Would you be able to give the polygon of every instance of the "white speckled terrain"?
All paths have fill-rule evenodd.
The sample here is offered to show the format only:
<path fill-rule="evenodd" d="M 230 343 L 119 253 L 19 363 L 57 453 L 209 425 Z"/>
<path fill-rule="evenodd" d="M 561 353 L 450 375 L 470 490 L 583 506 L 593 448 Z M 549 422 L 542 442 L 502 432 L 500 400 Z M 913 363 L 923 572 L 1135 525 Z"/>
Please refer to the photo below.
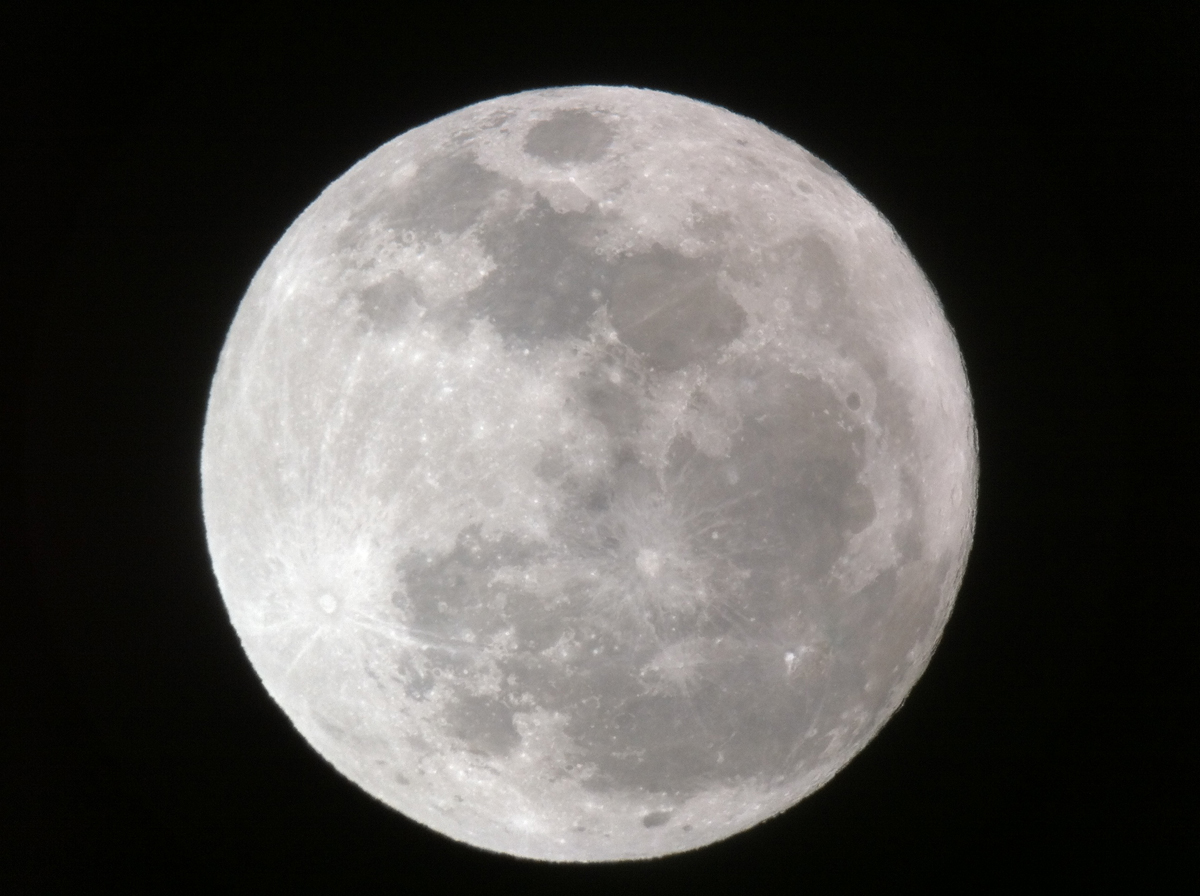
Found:
<path fill-rule="evenodd" d="M 958 349 L 931 288 L 887 222 L 839 176 L 791 141 L 728 111 L 657 91 L 591 87 L 532 92 L 481 103 L 416 129 L 380 148 L 328 188 L 285 234 L 257 274 L 232 325 L 212 387 L 202 458 L 204 512 L 213 562 L 231 618 L 265 686 L 318 751 L 364 790 L 433 829 L 485 848 L 544 860 L 591 861 L 654 856 L 710 844 L 785 809 L 825 782 L 876 734 L 924 669 L 952 606 L 971 541 L 977 473 L 971 402 Z"/>

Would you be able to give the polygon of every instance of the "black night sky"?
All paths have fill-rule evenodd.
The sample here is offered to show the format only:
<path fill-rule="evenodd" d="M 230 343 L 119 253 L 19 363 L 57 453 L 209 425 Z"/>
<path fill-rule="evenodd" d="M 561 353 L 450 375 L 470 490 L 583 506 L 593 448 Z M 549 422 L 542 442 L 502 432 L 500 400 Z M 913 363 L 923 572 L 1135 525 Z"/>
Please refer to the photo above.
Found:
<path fill-rule="evenodd" d="M 0 885 L 8 892 L 186 891 L 461 892 L 513 888 L 575 892 L 859 892 L 906 884 L 958 891 L 997 880 L 1019 884 L 1165 880 L 1196 847 L 1193 740 L 1196 585 L 1184 575 L 1197 453 L 1195 395 L 1182 384 L 1197 355 L 1182 309 L 1196 300 L 1200 16 L 1178 4 L 1129 16 L 1097 11 L 917 16 L 830 4 L 779 21 L 748 12 L 685 22 L 664 12 L 459 10 L 439 20 L 266 10 L 227 18 L 168 14 L 9 22 L 0 38 L 0 130 L 3 134 L 3 582 L 0 627 Z M 448 841 L 367 797 L 317 757 L 261 689 L 228 621 L 208 562 L 199 504 L 198 457 L 207 390 L 227 326 L 257 266 L 294 217 L 348 166 L 398 133 L 473 102 L 529 88 L 582 83 L 627 84 L 682 93 L 754 118 L 797 141 L 843 173 L 896 227 L 938 291 L 966 359 L 980 431 L 982 476 L 976 542 L 957 606 L 929 670 L 882 734 L 826 787 L 784 815 L 719 845 L 661 861 L 599 866 L 550 866 L 496 856 Z"/>

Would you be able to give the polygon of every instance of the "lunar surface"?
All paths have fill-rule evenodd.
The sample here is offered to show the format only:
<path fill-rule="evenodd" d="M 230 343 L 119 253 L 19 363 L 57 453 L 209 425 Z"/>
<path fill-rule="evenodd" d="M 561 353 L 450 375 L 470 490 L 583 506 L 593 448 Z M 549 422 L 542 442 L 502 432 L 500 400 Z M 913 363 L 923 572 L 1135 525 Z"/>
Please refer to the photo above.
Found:
<path fill-rule="evenodd" d="M 659 856 L 710 844 L 782 811 L 818 788 L 865 745 L 899 706 L 928 662 L 955 599 L 972 536 L 977 474 L 972 406 L 959 350 L 931 287 L 886 220 L 839 175 L 793 142 L 746 118 L 680 96 L 628 88 L 586 87 L 529 92 L 480 103 L 408 132 L 375 151 L 329 187 L 292 225 L 258 271 L 234 319 L 213 381 L 202 450 L 203 505 L 211 558 L 231 619 L 266 689 L 316 751 L 367 793 L 442 834 L 489 850 L 550 861 L 600 861 Z"/>

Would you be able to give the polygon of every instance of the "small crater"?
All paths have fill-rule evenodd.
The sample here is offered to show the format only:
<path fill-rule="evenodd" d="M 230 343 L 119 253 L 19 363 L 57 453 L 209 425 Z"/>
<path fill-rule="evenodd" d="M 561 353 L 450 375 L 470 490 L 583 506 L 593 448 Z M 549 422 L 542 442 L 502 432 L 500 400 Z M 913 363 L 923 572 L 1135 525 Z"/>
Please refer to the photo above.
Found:
<path fill-rule="evenodd" d="M 332 594 L 324 593 L 318 599 L 318 604 L 325 613 L 332 614 L 338 609 L 338 601 Z"/>
<path fill-rule="evenodd" d="M 658 827 L 667 823 L 671 816 L 672 812 L 662 811 L 655 811 L 647 814 L 643 817 L 642 822 L 643 826 L 649 828 Z"/>
<path fill-rule="evenodd" d="M 845 402 L 847 407 L 852 410 L 858 410 L 861 405 L 861 400 L 859 394 L 856 392 L 852 392 L 846 397 Z"/>
<path fill-rule="evenodd" d="M 564 110 L 555 113 L 550 119 L 537 124 L 528 132 L 524 145 L 524 152 L 556 165 L 594 162 L 601 159 L 614 138 L 614 129 L 595 115 L 583 110 Z"/>

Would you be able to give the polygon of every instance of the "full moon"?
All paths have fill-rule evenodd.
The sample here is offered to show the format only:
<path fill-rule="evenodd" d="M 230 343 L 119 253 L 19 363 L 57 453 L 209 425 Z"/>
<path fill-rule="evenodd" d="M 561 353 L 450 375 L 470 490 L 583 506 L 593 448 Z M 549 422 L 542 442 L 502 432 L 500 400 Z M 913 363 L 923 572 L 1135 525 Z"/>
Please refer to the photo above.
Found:
<path fill-rule="evenodd" d="M 395 810 L 451 838 L 495 852 L 551 861 L 609 861 L 661 856 L 714 843 L 787 809 L 822 785 L 864 747 L 901 703 L 929 661 L 958 591 L 973 533 L 978 460 L 970 394 L 958 346 L 931 286 L 886 220 L 838 174 L 792 141 L 741 115 L 676 95 L 634 88 L 584 87 L 532 91 L 479 103 L 412 130 L 377 149 L 328 187 L 286 232 L 255 275 L 228 333 L 211 387 L 201 457 L 204 520 L 213 566 L 232 623 L 265 688 L 311 745 L 344 776 Z"/>

